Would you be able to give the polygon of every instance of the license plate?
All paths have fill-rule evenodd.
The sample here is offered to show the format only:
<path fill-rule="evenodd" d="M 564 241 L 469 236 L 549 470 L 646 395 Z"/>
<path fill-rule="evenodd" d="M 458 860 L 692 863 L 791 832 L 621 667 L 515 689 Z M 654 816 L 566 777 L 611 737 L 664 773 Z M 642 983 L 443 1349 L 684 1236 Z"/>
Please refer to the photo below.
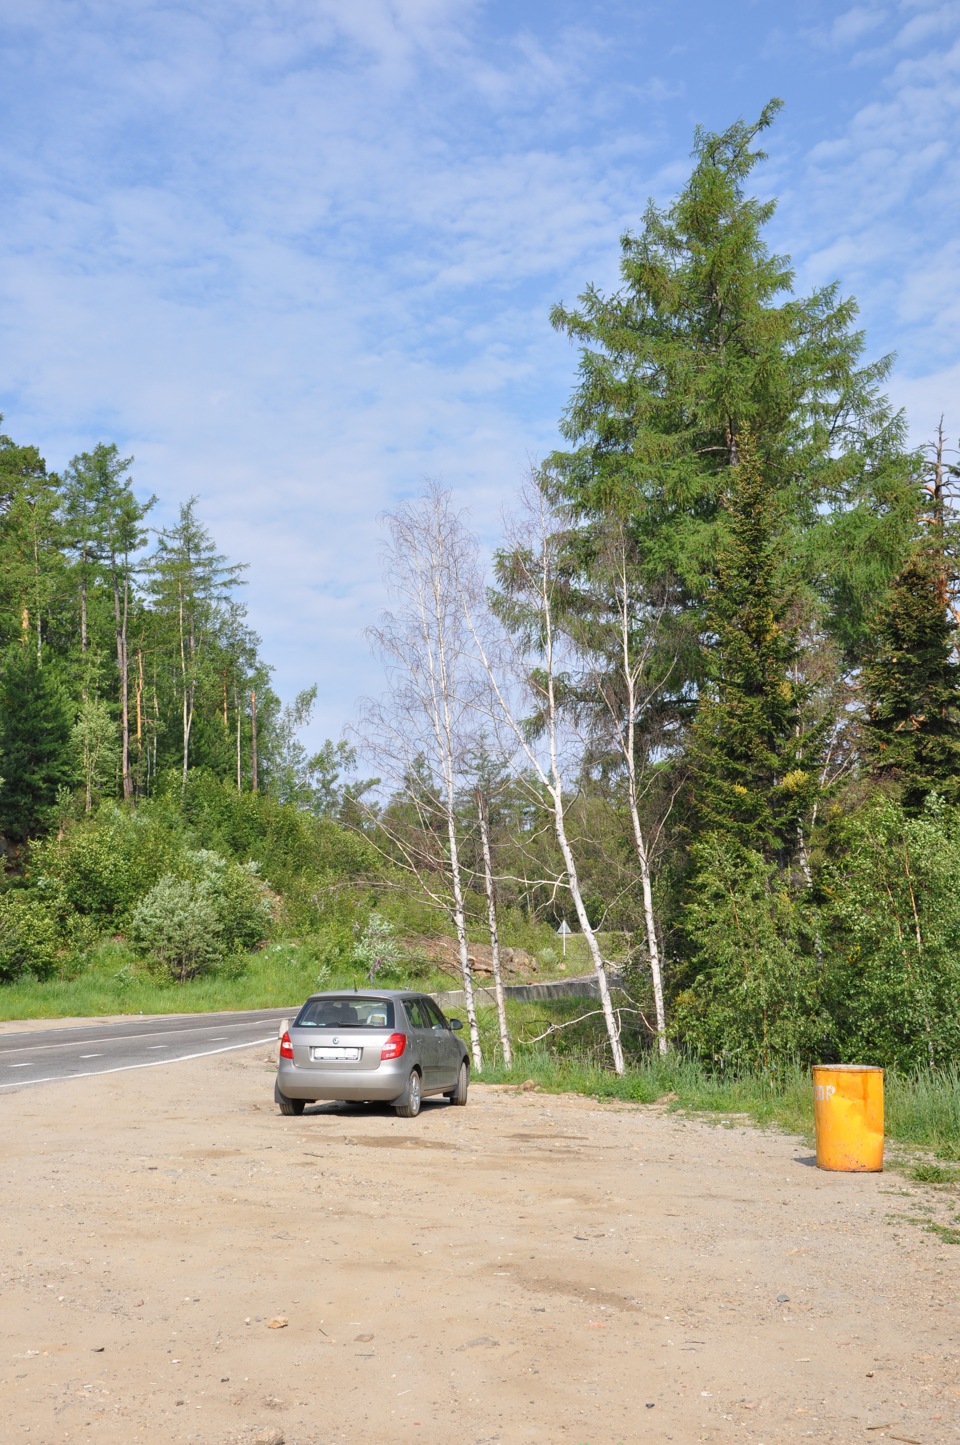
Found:
<path fill-rule="evenodd" d="M 358 1061 L 361 1056 L 361 1049 L 357 1047 L 352 1048 L 325 1046 L 311 1048 L 311 1061 Z"/>

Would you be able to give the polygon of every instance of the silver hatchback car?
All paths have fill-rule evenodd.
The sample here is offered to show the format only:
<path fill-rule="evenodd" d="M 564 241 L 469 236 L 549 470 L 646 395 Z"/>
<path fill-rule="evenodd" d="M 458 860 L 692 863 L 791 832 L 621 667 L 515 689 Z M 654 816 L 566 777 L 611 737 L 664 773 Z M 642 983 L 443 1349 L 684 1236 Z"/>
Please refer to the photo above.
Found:
<path fill-rule="evenodd" d="M 424 1096 L 442 1094 L 453 1104 L 464 1106 L 467 1102 L 469 1063 L 467 1049 L 458 1035 L 463 1026 L 460 1020 L 446 1018 L 434 1000 L 423 994 L 392 989 L 318 993 L 309 997 L 281 1039 L 274 1097 L 283 1115 L 300 1115 L 306 1103 L 323 1100 L 390 1103 L 401 1117 L 417 1117 Z"/>

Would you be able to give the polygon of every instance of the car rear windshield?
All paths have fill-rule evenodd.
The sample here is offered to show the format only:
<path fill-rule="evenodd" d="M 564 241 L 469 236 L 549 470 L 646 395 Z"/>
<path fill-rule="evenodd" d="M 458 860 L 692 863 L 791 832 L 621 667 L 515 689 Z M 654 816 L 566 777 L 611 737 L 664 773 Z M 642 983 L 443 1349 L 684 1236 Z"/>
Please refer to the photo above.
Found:
<path fill-rule="evenodd" d="M 394 1029 L 394 1007 L 392 1001 L 385 999 L 369 999 L 349 995 L 342 997 L 328 997 L 308 1001 L 301 1010 L 295 1022 L 295 1027 L 318 1027 L 343 1029 L 357 1027 Z"/>

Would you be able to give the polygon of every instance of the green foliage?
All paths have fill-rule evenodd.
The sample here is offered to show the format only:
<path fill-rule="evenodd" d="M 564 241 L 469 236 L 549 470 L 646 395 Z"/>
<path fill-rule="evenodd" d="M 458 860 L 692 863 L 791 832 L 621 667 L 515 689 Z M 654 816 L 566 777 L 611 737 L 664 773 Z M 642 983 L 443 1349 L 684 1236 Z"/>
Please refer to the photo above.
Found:
<path fill-rule="evenodd" d="M 273 919 L 270 896 L 258 875 L 257 865 L 253 863 L 237 864 L 208 849 L 186 852 L 182 864 L 187 880 L 194 886 L 197 896 L 208 899 L 216 917 L 221 941 L 226 954 L 249 951 L 263 943 L 270 934 Z"/>
<path fill-rule="evenodd" d="M 60 941 L 56 921 L 40 901 L 23 890 L 14 890 L 0 895 L 0 983 L 7 984 L 25 975 L 41 979 L 49 977 L 57 967 Z"/>
<path fill-rule="evenodd" d="M 786 526 L 808 587 L 832 603 L 827 622 L 847 646 L 862 638 L 866 607 L 902 561 L 905 538 L 902 496 L 914 494 L 903 448 L 904 426 L 877 390 L 890 369 L 890 358 L 864 365 L 862 334 L 855 330 L 856 306 L 832 284 L 806 297 L 795 297 L 789 259 L 771 253 L 763 237 L 776 205 L 747 195 L 746 184 L 764 154 L 755 143 L 776 117 L 780 102 L 771 102 L 754 125 L 739 121 L 718 135 L 697 130 L 692 174 L 669 208 L 648 207 L 640 234 L 627 233 L 621 243 L 621 286 L 609 297 L 590 287 L 574 309 L 557 306 L 552 322 L 580 346 L 580 379 L 562 424 L 573 449 L 550 456 L 545 472 L 579 518 L 629 517 L 650 578 L 677 578 L 694 608 L 701 601 L 712 573 L 729 467 L 735 466 L 745 430 L 758 439 L 764 466 L 784 499 Z"/>
<path fill-rule="evenodd" d="M 31 643 L 26 641 L 9 646 L 0 664 L 0 834 L 19 841 L 36 835 L 50 822 L 59 789 L 73 780 L 70 701 L 53 665 L 43 665 Z"/>
<path fill-rule="evenodd" d="M 960 670 L 953 653 L 956 624 L 947 609 L 946 560 L 929 537 L 918 545 L 892 584 L 879 609 L 863 681 L 869 704 L 864 734 L 867 756 L 877 779 L 898 785 L 905 808 L 914 813 L 932 791 L 954 802 L 960 792 Z"/>
<path fill-rule="evenodd" d="M 825 870 L 825 922 L 829 931 L 831 963 L 827 1001 L 834 1023 L 837 1049 L 843 1061 L 885 1064 L 907 1069 L 952 1063 L 960 1048 L 960 812 L 931 796 L 920 816 L 910 817 L 892 800 L 879 798 L 850 819 L 836 845 L 837 857 Z"/>
<path fill-rule="evenodd" d="M 743 847 L 771 854 L 794 842 L 798 820 L 813 802 L 817 785 L 816 738 L 803 735 L 800 725 L 804 691 L 795 678 L 799 650 L 796 629 L 789 619 L 793 598 L 783 575 L 782 503 L 755 453 L 751 437 L 741 436 L 739 463 L 729 471 L 728 525 L 706 614 L 711 643 L 707 658 L 708 681 L 701 694 L 692 740 L 694 810 L 702 830 L 726 836 Z"/>
<path fill-rule="evenodd" d="M 187 880 L 168 876 L 160 880 L 134 908 L 131 921 L 130 938 L 140 953 L 180 982 L 193 978 L 222 961 L 226 951 L 220 918 L 208 890 Z"/>
<path fill-rule="evenodd" d="M 88 820 L 68 826 L 61 838 L 49 837 L 31 845 L 28 876 L 40 887 L 56 886 L 69 908 L 82 916 L 89 916 L 100 928 L 123 930 L 133 907 L 164 875 L 177 871 L 186 842 L 174 810 L 155 804 L 133 811 L 110 803 Z"/>
<path fill-rule="evenodd" d="M 71 734 L 76 769 L 84 783 L 86 794 L 92 801 L 115 788 L 116 776 L 120 755 L 117 725 L 109 705 L 105 699 L 89 696 L 81 700 L 79 712 Z"/>
<path fill-rule="evenodd" d="M 710 835 L 695 847 L 695 882 L 685 907 L 684 927 L 691 942 L 693 983 L 674 1002 L 673 1031 L 684 1043 L 717 1066 L 775 1071 L 793 1062 L 816 1059 L 828 1032 L 808 921 L 772 866 L 755 851 L 738 847 L 720 836 Z"/>
<path fill-rule="evenodd" d="M 0 649 L 19 639 L 42 651 L 47 632 L 63 625 L 67 592 L 66 561 L 60 548 L 62 539 L 57 516 L 57 478 L 48 476 L 45 462 L 35 447 L 16 445 L 10 437 L 0 435 Z"/>
<path fill-rule="evenodd" d="M 402 952 L 392 926 L 380 913 L 375 911 L 370 914 L 354 949 L 354 961 L 365 971 L 369 983 L 372 987 L 379 977 L 385 979 L 395 974 L 402 957 Z"/>

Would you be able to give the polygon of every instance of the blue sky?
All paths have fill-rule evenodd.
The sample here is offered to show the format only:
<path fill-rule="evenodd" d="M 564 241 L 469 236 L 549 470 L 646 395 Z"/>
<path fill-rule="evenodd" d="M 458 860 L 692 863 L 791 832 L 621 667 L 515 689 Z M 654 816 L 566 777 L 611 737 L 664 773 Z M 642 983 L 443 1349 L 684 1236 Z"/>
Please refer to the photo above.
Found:
<path fill-rule="evenodd" d="M 381 606 L 377 514 L 428 476 L 445 480 L 488 540 L 527 463 L 555 445 L 557 420 L 575 378 L 576 356 L 546 319 L 554 300 L 571 301 L 586 284 L 615 285 L 619 234 L 638 223 L 648 196 L 665 202 L 687 174 L 693 126 L 719 129 L 779 94 L 786 102 L 756 187 L 781 199 L 770 242 L 793 255 L 801 290 L 835 277 L 859 299 L 871 354 L 898 351 L 892 395 L 923 440 L 945 410 L 951 435 L 960 434 L 960 0 L 881 0 L 848 8 L 821 0 L 675 0 L 671 3 L 438 0 L 0 0 L 4 60 L 0 306 L 0 409 L 15 440 L 38 443 L 54 469 L 101 439 L 135 455 L 137 488 L 158 494 L 164 519 L 192 492 L 221 549 L 250 564 L 245 599 L 282 696 L 319 682 L 318 736 L 338 734 L 360 695 L 379 686 L 362 634 Z"/>

